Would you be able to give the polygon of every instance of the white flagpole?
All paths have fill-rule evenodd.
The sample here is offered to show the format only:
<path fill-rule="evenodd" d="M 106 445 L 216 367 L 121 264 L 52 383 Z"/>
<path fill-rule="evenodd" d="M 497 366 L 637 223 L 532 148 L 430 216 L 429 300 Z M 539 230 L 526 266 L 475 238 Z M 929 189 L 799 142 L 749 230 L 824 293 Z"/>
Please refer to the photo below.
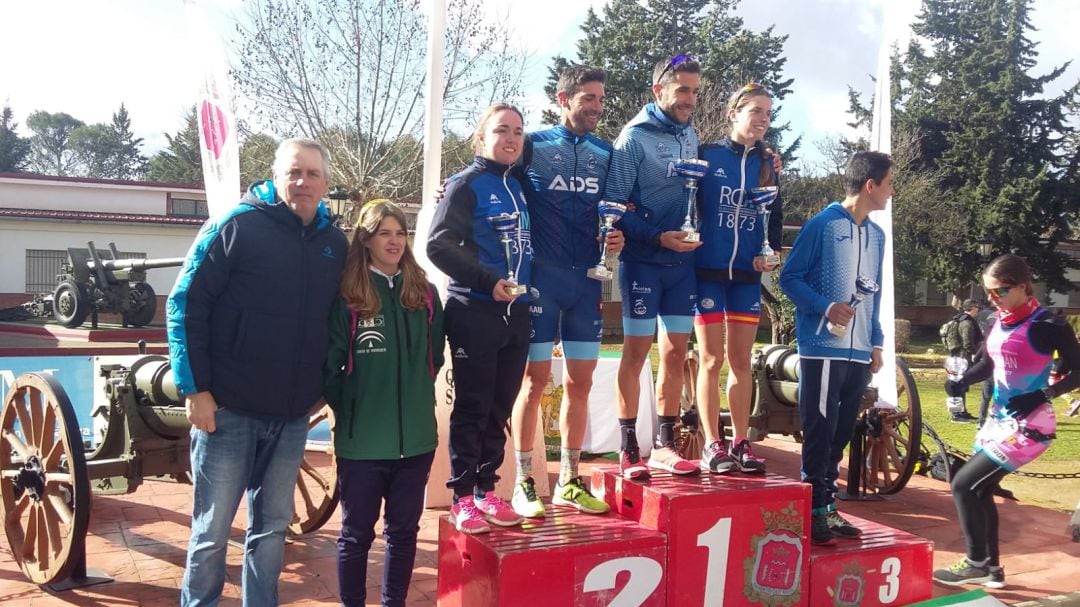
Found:
<path fill-rule="evenodd" d="M 883 366 L 874 378 L 873 383 L 878 389 L 878 407 L 896 407 L 898 400 L 896 376 L 895 323 L 895 298 L 892 219 L 892 202 L 891 197 L 884 210 L 872 212 L 869 218 L 881 227 L 885 235 L 885 246 L 882 273 L 880 323 L 884 335 Z M 896 24 L 892 23 L 897 13 L 886 4 L 883 8 L 885 15 L 881 45 L 879 53 L 871 129 L 870 150 L 891 153 L 891 110 L 890 53 Z"/>
<path fill-rule="evenodd" d="M 435 190 L 441 183 L 441 157 L 443 117 L 442 112 L 444 97 L 444 69 L 446 10 L 445 0 L 433 0 L 429 24 L 428 43 L 427 94 L 424 147 L 424 166 L 421 208 L 418 215 L 413 245 L 414 255 L 427 274 L 430 281 L 437 286 L 445 300 L 446 276 L 432 264 L 426 254 L 426 247 L 435 205 L 433 201 Z"/>
<path fill-rule="evenodd" d="M 220 215 L 239 202 L 241 190 L 236 120 L 228 77 L 226 56 L 219 37 L 211 28 L 206 16 L 195 0 L 183 0 L 191 49 L 203 71 L 203 79 L 196 111 L 198 117 L 202 165 L 209 212 L 211 218 Z"/>

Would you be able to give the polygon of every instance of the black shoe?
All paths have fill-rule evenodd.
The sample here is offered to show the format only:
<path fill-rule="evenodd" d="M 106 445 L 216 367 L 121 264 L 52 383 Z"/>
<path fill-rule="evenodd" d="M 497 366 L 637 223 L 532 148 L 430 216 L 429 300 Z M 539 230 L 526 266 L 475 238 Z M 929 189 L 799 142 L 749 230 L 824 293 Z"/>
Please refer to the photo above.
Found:
<path fill-rule="evenodd" d="M 812 515 L 811 526 L 811 544 L 819 546 L 831 546 L 836 544 L 835 534 L 831 528 L 827 519 L 827 515 Z"/>
<path fill-rule="evenodd" d="M 853 525 L 835 510 L 826 513 L 826 520 L 831 531 L 836 537 L 851 539 L 858 539 L 861 535 L 861 530 Z"/>
<path fill-rule="evenodd" d="M 973 416 L 965 410 L 961 412 L 952 414 L 951 421 L 955 423 L 971 423 L 977 421 L 977 417 Z"/>
<path fill-rule="evenodd" d="M 987 565 L 981 567 L 972 565 L 966 558 L 962 558 L 947 569 L 941 569 L 933 572 L 934 580 L 950 586 L 959 586 L 967 584 L 983 584 L 994 581 Z"/>

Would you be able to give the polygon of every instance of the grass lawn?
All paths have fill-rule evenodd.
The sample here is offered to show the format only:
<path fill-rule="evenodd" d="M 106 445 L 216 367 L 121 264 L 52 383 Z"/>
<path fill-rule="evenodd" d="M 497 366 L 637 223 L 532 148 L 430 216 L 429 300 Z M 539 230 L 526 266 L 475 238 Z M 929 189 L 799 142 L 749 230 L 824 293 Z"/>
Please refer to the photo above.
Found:
<path fill-rule="evenodd" d="M 943 367 L 942 349 L 936 335 L 914 336 L 907 353 L 899 354 L 908 364 L 916 380 L 924 423 L 929 424 L 945 442 L 964 452 L 970 452 L 975 432 L 975 424 L 951 423 L 946 407 L 943 385 L 946 377 Z M 1055 402 L 1058 419 L 1057 438 L 1046 453 L 1022 470 L 1026 472 L 1059 473 L 1080 473 L 1080 417 L 1065 417 L 1069 397 L 1059 397 Z M 1072 512 L 1080 499 L 1080 479 L 1051 479 L 1029 478 L 1009 475 L 1002 485 L 1014 492 L 1022 501 L 1060 510 Z M 979 386 L 974 386 L 968 394 L 967 409 L 976 415 L 981 394 Z M 610 357 L 621 352 L 621 343 L 602 344 L 602 352 Z M 650 358 L 655 378 L 658 364 L 658 350 L 654 343 Z M 767 344 L 768 335 L 760 332 L 757 347 Z M 932 441 L 925 437 L 924 444 L 931 447 Z M 726 368 L 721 376 L 726 379 Z"/>

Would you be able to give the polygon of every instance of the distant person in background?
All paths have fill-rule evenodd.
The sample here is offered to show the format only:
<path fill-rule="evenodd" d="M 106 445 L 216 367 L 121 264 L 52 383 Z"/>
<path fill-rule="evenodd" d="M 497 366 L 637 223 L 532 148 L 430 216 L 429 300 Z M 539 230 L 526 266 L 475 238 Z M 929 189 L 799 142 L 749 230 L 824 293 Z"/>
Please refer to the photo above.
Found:
<path fill-rule="evenodd" d="M 997 321 L 997 316 L 993 307 L 987 302 L 980 302 L 980 309 L 975 316 L 976 321 L 981 333 L 984 337 L 989 335 L 994 326 Z M 986 418 L 989 405 L 992 400 L 994 387 L 993 378 L 988 378 L 982 382 L 981 398 L 978 411 L 977 425 L 980 429 Z M 980 356 L 981 349 L 976 352 L 976 356 Z"/>
<path fill-rule="evenodd" d="M 946 328 L 948 335 L 945 340 L 952 343 L 948 353 L 949 357 L 962 359 L 966 364 L 965 368 L 970 367 L 983 341 L 983 334 L 976 319 L 980 307 L 979 303 L 972 299 L 967 299 L 962 304 L 961 311 L 948 321 Z M 953 403 L 950 407 L 951 421 L 958 423 L 968 423 L 978 420 L 966 410 L 966 402 L 964 398 L 952 398 Z M 958 406 L 955 410 L 952 408 Z"/>
<path fill-rule="evenodd" d="M 962 395 L 970 385 L 991 377 L 995 385 L 992 407 L 985 422 L 976 434 L 974 454 L 952 478 L 951 486 L 961 528 L 967 543 L 966 556 L 947 569 L 934 571 L 933 578 L 946 585 L 980 584 L 1001 589 L 1005 584 L 999 550 L 998 515 L 993 496 L 1003 477 L 1039 457 L 1056 437 L 1056 419 L 1051 400 L 1080 386 L 1080 345 L 1072 328 L 1040 305 L 1033 295 L 1031 271 L 1025 261 L 1016 255 L 1007 254 L 994 259 L 983 272 L 982 283 L 992 304 L 997 310 L 998 321 L 986 338 L 983 357 L 958 380 L 946 380 L 945 391 L 950 396 Z M 1055 351 L 1061 359 L 1062 380 L 1051 386 L 1049 380 Z"/>

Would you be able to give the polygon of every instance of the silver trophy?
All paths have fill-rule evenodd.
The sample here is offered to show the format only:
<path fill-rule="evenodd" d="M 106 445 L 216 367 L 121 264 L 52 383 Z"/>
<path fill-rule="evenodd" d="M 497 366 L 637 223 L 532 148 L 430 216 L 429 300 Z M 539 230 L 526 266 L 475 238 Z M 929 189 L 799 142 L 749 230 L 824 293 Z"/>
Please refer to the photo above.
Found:
<path fill-rule="evenodd" d="M 757 208 L 764 234 L 763 245 L 757 257 L 765 266 L 774 266 L 780 264 L 780 256 L 771 247 L 768 238 L 768 225 L 771 212 L 770 206 L 776 198 L 779 190 L 778 186 L 764 186 L 751 189 L 751 200 Z"/>
<path fill-rule="evenodd" d="M 503 213 L 499 215 L 488 217 L 488 221 L 494 230 L 498 233 L 500 242 L 503 246 L 507 270 L 506 280 L 512 284 L 504 288 L 508 294 L 515 297 L 528 293 L 527 285 L 518 285 L 515 272 L 511 247 L 512 241 L 511 234 L 519 229 L 519 213 L 513 213 Z"/>
<path fill-rule="evenodd" d="M 683 225 L 679 229 L 687 234 L 681 239 L 685 242 L 700 242 L 700 234 L 696 229 L 696 193 L 698 189 L 698 180 L 704 177 L 709 165 L 705 160 L 689 158 L 677 161 L 674 166 L 675 173 L 684 179 L 687 196 L 687 210 Z"/>
<path fill-rule="evenodd" d="M 852 295 L 848 303 L 849 307 L 856 308 L 859 304 L 866 296 L 875 294 L 879 289 L 878 283 L 868 278 L 859 276 L 856 281 L 856 290 Z M 841 337 L 846 333 L 847 326 L 835 324 L 830 321 L 827 324 L 828 331 L 835 336 Z"/>
<path fill-rule="evenodd" d="M 605 281 L 611 280 L 613 276 L 613 271 L 605 265 L 605 260 L 607 253 L 606 235 L 613 229 L 616 222 L 623 217 L 627 209 L 626 205 L 602 200 L 598 204 L 599 215 L 603 222 L 600 229 L 601 255 L 597 265 L 587 271 L 588 277 L 596 280 Z"/>

